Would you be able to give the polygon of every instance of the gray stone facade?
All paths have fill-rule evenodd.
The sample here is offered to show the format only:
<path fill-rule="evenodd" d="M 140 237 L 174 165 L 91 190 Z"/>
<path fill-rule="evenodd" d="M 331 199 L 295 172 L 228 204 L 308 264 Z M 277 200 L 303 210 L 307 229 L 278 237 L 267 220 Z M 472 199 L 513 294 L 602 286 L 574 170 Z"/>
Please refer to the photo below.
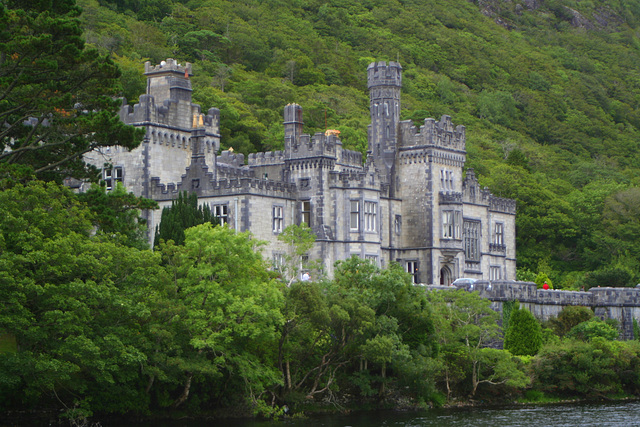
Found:
<path fill-rule="evenodd" d="M 473 170 L 463 171 L 466 158 L 466 135 L 464 126 L 455 126 L 447 115 L 438 120 L 428 119 L 417 129 L 411 121 L 400 121 L 402 67 L 397 63 L 374 62 L 368 67 L 371 119 L 367 160 L 364 164 L 360 153 L 344 149 L 336 131 L 308 135 L 303 132 L 302 107 L 292 103 L 284 107 L 284 151 L 249 154 L 246 164 L 244 155 L 226 151 L 219 154 L 219 110 L 213 109 L 203 116 L 199 106 L 191 103 L 190 64 L 183 66 L 170 59 L 157 66 L 144 65 L 148 81 L 147 92 L 134 107 L 124 106 L 121 115 L 123 121 L 147 130 L 142 146 L 131 152 L 94 152 L 89 160 L 100 167 L 106 163 L 105 176 L 111 180 L 119 180 L 135 194 L 155 199 L 162 206 L 169 206 L 180 190 L 192 191 L 231 227 L 250 232 L 257 238 L 269 242 L 264 253 L 269 259 L 285 250 L 276 237 L 285 226 L 306 221 L 318 238 L 309 258 L 321 260 L 326 273 L 331 277 L 334 262 L 356 255 L 385 267 L 392 261 L 400 262 L 413 276 L 416 283 L 448 284 L 458 277 L 498 280 L 515 278 L 515 201 L 493 196 L 487 189 L 480 188 Z M 160 212 L 149 212 L 150 229 L 156 229 Z"/>

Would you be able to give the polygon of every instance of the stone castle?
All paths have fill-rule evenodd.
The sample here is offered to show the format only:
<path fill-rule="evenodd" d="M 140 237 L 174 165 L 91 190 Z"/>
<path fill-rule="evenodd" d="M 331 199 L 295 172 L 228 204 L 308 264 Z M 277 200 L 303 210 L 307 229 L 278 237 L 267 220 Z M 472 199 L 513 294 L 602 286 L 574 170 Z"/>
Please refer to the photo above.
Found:
<path fill-rule="evenodd" d="M 222 222 L 239 231 L 249 231 L 258 239 L 268 242 L 264 255 L 278 266 L 286 249 L 276 236 L 288 225 L 307 223 L 318 237 L 308 259 L 320 260 L 326 273 L 332 276 L 334 262 L 356 255 L 384 267 L 394 261 L 400 263 L 413 277 L 415 283 L 447 285 L 459 277 L 493 280 L 515 280 L 515 201 L 496 197 L 479 185 L 472 169 L 463 172 L 466 156 L 465 126 L 455 126 L 448 115 L 438 121 L 427 118 L 419 129 L 410 121 L 400 121 L 402 67 L 396 62 L 371 63 L 367 69 L 371 120 L 368 132 L 368 154 L 364 163 L 361 153 L 344 149 L 336 131 L 309 135 L 303 133 L 303 111 L 301 106 L 292 103 L 284 107 L 285 150 L 251 154 L 247 158 L 230 150 L 220 152 L 219 110 L 214 108 L 203 114 L 199 106 L 191 102 L 191 64 L 182 65 L 170 59 L 154 66 L 146 62 L 147 90 L 135 106 L 123 106 L 120 117 L 125 123 L 146 129 L 146 135 L 140 147 L 130 152 L 116 148 L 106 148 L 89 156 L 88 161 L 102 168 L 108 190 L 120 181 L 134 194 L 156 200 L 161 207 L 170 206 L 180 191 L 196 192 L 201 204 L 208 204 Z M 160 219 L 160 211 L 148 212 L 149 229 L 154 230 Z"/>

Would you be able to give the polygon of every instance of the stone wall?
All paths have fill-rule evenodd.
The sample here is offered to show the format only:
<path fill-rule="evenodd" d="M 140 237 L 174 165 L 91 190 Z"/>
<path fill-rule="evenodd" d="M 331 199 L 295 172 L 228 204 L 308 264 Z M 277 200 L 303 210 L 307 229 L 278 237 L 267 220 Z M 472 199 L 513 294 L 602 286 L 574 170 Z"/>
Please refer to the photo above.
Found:
<path fill-rule="evenodd" d="M 582 306 L 591 308 L 597 316 L 604 320 L 608 318 L 618 321 L 620 326 L 620 338 L 626 340 L 633 340 L 633 320 L 640 321 L 640 288 L 613 288 L 603 287 L 593 288 L 585 292 L 548 290 L 537 289 L 536 283 L 526 282 L 504 281 L 478 281 L 471 285 L 467 285 L 458 287 L 469 291 L 478 292 L 481 297 L 486 298 L 492 301 L 492 308 L 500 313 L 504 302 L 517 300 L 539 320 L 544 321 L 557 316 L 566 306 Z M 438 289 L 445 290 L 456 288 L 439 286 L 428 286 L 427 289 Z"/>

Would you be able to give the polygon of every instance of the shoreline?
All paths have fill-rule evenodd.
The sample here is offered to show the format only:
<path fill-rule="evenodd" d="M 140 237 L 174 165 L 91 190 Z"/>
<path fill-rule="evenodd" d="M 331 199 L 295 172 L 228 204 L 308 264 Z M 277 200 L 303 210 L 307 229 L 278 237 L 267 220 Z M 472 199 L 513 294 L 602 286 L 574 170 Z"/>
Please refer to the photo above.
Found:
<path fill-rule="evenodd" d="M 324 403 L 295 412 L 290 416 L 271 419 L 241 413 L 247 410 L 240 407 L 221 409 L 196 415 L 189 415 L 177 413 L 158 413 L 147 415 L 136 415 L 132 414 L 124 415 L 99 414 L 76 423 L 71 425 L 89 426 L 130 425 L 151 426 L 157 423 L 190 422 L 194 423 L 230 420 L 240 423 L 263 422 L 276 422 L 294 419 L 302 419 L 322 417 L 371 413 L 378 411 L 391 412 L 406 412 L 453 411 L 459 410 L 466 411 L 477 409 L 503 409 L 525 407 L 557 406 L 579 404 L 622 403 L 640 402 L 640 396 L 627 396 L 619 398 L 612 398 L 604 397 L 599 399 L 567 398 L 555 400 L 550 398 L 543 401 L 511 401 L 507 403 L 502 403 L 483 401 L 462 401 L 446 404 L 440 407 L 427 407 L 417 404 L 403 404 L 391 406 L 380 406 L 374 402 L 337 408 L 334 404 Z M 71 420 L 57 416 L 60 415 L 53 411 L 10 411 L 4 413 L 0 427 L 21 426 L 25 427 L 47 425 L 69 425 Z M 237 415 L 227 415 L 233 412 Z M 221 412 L 227 413 L 222 417 Z"/>

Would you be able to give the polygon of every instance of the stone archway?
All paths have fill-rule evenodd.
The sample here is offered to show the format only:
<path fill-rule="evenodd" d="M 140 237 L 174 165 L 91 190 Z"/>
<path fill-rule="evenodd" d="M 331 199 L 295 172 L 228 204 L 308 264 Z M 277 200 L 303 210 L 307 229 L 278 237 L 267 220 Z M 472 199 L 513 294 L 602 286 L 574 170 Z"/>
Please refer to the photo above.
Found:
<path fill-rule="evenodd" d="M 443 266 L 440 271 L 440 285 L 442 285 L 447 286 L 451 284 L 453 280 L 452 276 L 452 272 L 448 266 Z"/>

